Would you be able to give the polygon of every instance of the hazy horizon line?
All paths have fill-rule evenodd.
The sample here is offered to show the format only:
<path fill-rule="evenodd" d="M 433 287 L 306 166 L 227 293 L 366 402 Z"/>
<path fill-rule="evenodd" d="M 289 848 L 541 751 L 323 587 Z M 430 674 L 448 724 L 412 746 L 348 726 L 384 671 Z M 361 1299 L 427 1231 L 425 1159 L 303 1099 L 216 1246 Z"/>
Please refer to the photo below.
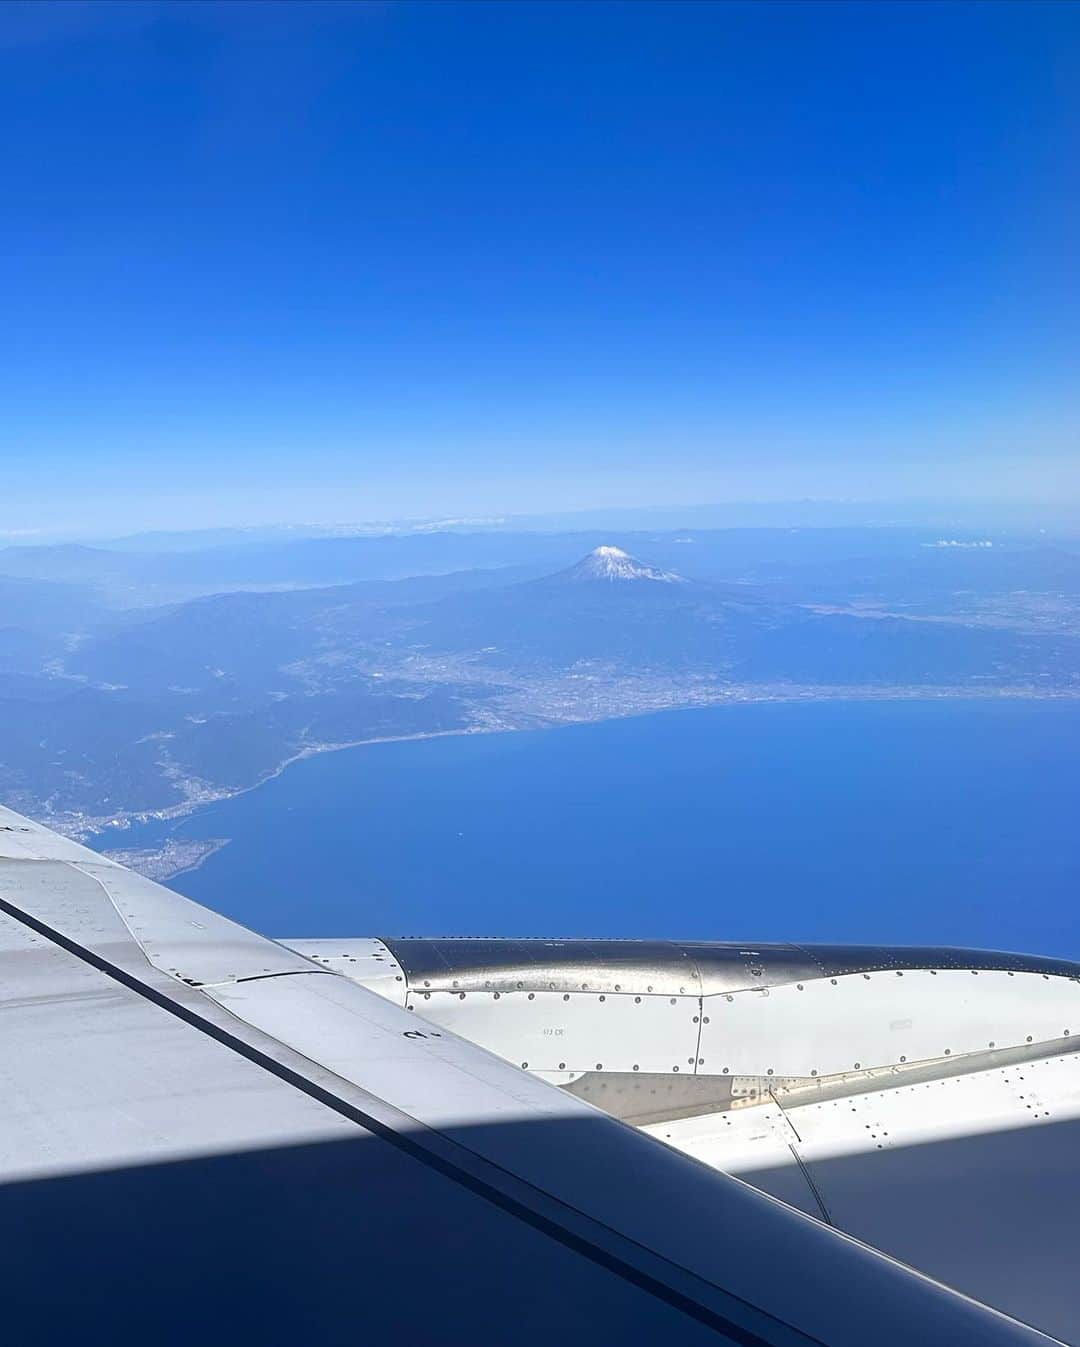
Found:
<path fill-rule="evenodd" d="M 272 518 L 249 520 L 238 517 L 227 522 L 180 521 L 121 531 L 108 526 L 50 525 L 0 529 L 0 546 L 9 547 L 74 543 L 119 543 L 141 538 L 293 534 L 312 536 L 388 535 L 461 530 L 480 531 L 532 531 L 539 528 L 629 526 L 636 517 L 642 520 L 641 527 L 656 526 L 667 515 L 666 527 L 728 528 L 811 527 L 932 527 L 949 523 L 962 528 L 1064 527 L 1069 532 L 1077 531 L 1074 503 L 1036 498 L 929 497 L 794 496 L 782 499 L 740 498 L 668 503 L 602 504 L 532 511 L 514 510 L 370 516 Z M 862 517 L 811 521 L 805 515 L 830 512 Z M 715 513 L 715 521 L 701 518 Z"/>

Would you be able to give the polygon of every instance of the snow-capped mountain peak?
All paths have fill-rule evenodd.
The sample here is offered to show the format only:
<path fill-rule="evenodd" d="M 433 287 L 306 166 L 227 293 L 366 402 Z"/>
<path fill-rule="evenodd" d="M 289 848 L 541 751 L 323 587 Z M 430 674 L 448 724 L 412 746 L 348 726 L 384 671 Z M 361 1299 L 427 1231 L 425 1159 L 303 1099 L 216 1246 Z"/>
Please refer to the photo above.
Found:
<path fill-rule="evenodd" d="M 581 581 L 606 581 L 611 582 L 634 581 L 647 581 L 667 583 L 681 583 L 684 577 L 649 566 L 637 560 L 621 548 L 611 545 L 603 545 L 598 547 L 567 573 L 569 578 Z"/>

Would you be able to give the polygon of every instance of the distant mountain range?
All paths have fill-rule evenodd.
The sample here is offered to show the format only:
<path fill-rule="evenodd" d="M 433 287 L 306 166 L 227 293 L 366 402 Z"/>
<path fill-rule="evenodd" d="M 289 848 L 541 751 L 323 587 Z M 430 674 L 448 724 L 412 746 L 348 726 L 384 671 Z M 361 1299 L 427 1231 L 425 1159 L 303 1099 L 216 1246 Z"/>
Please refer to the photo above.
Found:
<path fill-rule="evenodd" d="M 1061 583 L 1074 590 L 1080 580 L 1080 542 L 1065 540 L 1054 543 L 1041 536 L 996 537 L 995 547 L 977 552 L 933 547 L 943 536 L 931 529 L 863 528 L 688 528 L 659 531 L 489 532 L 443 532 L 374 536 L 268 538 L 255 532 L 247 541 L 218 542 L 229 534 L 208 534 L 209 546 L 182 548 L 172 539 L 155 551 L 150 538 L 111 547 L 76 545 L 0 547 L 0 576 L 66 584 L 94 592 L 97 602 L 128 608 L 175 602 L 214 593 L 326 586 L 520 566 L 537 576 L 570 566 L 597 546 L 615 546 L 657 568 L 712 581 L 748 580 L 800 587 L 804 567 L 824 592 L 850 592 L 850 582 L 883 585 L 911 600 L 913 584 L 923 596 L 970 585 L 984 593 L 990 585 L 1038 590 Z M 981 540 L 983 534 L 971 534 L 957 541 Z"/>

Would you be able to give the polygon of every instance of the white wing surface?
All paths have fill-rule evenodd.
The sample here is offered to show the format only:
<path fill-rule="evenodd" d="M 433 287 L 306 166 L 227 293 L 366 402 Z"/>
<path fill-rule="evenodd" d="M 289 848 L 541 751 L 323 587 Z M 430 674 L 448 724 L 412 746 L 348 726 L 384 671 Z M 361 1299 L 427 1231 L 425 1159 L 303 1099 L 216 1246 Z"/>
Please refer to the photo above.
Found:
<path fill-rule="evenodd" d="M 752 1344 L 1034 1343 L 1048 1339 L 652 1139 L 344 976 L 123 869 L 9 811 L 0 810 L 0 1228 L 4 1233 L 4 1323 L 12 1342 L 143 1341 L 540 1343 L 605 1339 L 622 1343 L 721 1342 Z"/>

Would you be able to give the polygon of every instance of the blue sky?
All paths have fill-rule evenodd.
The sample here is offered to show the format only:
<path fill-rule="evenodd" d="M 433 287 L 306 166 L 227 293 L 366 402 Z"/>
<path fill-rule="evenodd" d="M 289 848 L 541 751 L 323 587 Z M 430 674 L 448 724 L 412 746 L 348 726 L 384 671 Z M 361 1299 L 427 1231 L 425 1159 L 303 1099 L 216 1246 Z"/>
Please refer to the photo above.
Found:
<path fill-rule="evenodd" d="M 809 497 L 1079 499 L 1080 5 L 340 4 L 35 4 L 0 8 L 0 113 L 4 118 L 0 360 L 0 531 L 125 528 L 567 509 L 599 505 Z"/>

